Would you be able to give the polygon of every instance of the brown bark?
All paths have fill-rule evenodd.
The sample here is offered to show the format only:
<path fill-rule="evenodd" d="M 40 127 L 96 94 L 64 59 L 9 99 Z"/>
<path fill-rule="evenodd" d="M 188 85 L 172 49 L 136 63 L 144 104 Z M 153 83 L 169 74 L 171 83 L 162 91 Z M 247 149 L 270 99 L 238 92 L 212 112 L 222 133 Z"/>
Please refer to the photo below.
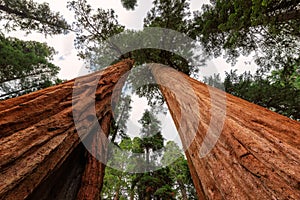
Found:
<path fill-rule="evenodd" d="M 190 138 L 191 131 L 195 125 L 192 120 L 200 117 L 201 121 L 197 125 L 197 131 L 193 141 L 186 151 L 189 166 L 199 199 L 267 199 L 300 199 L 300 123 L 280 115 L 269 110 L 228 94 L 199 82 L 175 70 L 168 68 L 162 68 L 155 66 L 152 71 L 156 79 L 162 85 L 161 90 L 165 98 L 174 121 L 184 146 L 188 145 L 184 142 Z M 215 133 L 222 124 L 222 117 L 226 111 L 223 128 L 215 146 L 205 157 L 201 156 L 199 151 L 209 128 Z M 189 84 L 196 96 L 196 100 L 191 96 L 190 91 L 183 87 L 182 81 L 178 81 L 182 76 Z M 181 96 L 185 99 L 184 106 L 180 108 L 176 95 Z M 222 109 L 221 95 L 226 96 L 226 110 Z M 199 109 L 200 113 L 192 108 L 196 105 Z M 209 99 L 214 95 L 214 103 Z M 188 115 L 184 115 L 185 111 L 189 111 Z M 213 111 L 214 115 L 210 112 Z"/>
<path fill-rule="evenodd" d="M 79 138 L 79 133 L 75 127 L 72 110 L 82 108 L 89 110 L 95 108 L 97 115 L 97 120 L 101 125 L 103 131 L 107 136 L 111 117 L 111 99 L 112 91 L 116 83 L 122 75 L 130 69 L 133 63 L 129 60 L 126 60 L 96 73 L 79 78 L 82 84 L 74 86 L 74 80 L 52 87 L 19 97 L 0 102 L 0 199 L 10 200 L 26 199 L 75 199 L 78 192 L 78 199 L 95 199 L 99 198 L 104 172 L 104 165 L 99 162 L 92 156 L 86 153 Z M 93 125 L 89 116 L 83 115 L 79 128 L 84 131 L 87 135 L 81 135 L 82 138 L 91 138 L 92 143 L 91 147 L 92 151 L 99 151 L 96 144 L 102 139 L 88 134 Z M 97 85 L 96 93 L 93 94 L 87 89 L 95 80 Z M 86 98 L 94 98 L 96 101 L 95 105 L 84 104 Z M 82 91 L 72 95 L 73 87 L 77 87 Z M 72 99 L 75 99 L 72 106 Z"/>

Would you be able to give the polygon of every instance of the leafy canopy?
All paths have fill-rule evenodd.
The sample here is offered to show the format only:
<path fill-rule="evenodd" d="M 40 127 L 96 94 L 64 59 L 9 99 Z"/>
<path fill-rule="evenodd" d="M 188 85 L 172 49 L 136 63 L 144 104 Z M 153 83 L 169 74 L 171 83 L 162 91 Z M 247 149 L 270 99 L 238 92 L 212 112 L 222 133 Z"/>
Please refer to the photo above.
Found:
<path fill-rule="evenodd" d="M 242 55 L 247 56 L 254 52 L 257 64 L 266 70 L 273 68 L 291 67 L 291 63 L 295 63 L 298 58 L 299 60 L 300 50 L 299 44 L 300 38 L 300 2 L 295 0 L 289 1 L 267 0 L 234 0 L 230 1 L 224 0 L 211 0 L 211 4 L 207 5 L 203 5 L 202 10 L 195 12 L 195 16 L 190 28 L 193 29 L 193 35 L 202 43 L 207 54 L 215 56 L 221 56 L 225 51 L 225 55 L 229 61 L 235 64 L 236 58 Z"/>
<path fill-rule="evenodd" d="M 26 93 L 50 86 L 61 81 L 55 76 L 59 73 L 59 68 L 50 62 L 55 52 L 53 48 L 46 45 L 48 44 L 32 41 L 24 41 L 14 38 L 7 38 L 0 34 L 0 98 L 6 98 L 18 96 Z"/>
<path fill-rule="evenodd" d="M 70 27 L 64 18 L 59 14 L 61 13 L 51 11 L 47 3 L 37 3 L 32 0 L 0 0 L 0 19 L 2 23 L 4 23 L 3 29 L 0 30 L 1 32 L 6 31 L 23 30 L 29 33 L 33 30 L 47 35 L 67 33 Z"/>

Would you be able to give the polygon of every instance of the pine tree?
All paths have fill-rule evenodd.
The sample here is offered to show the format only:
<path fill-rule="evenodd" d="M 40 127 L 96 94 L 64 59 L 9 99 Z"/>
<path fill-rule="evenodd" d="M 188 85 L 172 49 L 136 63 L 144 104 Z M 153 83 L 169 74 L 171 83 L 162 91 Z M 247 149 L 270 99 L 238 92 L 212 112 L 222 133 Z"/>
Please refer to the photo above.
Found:
<path fill-rule="evenodd" d="M 71 28 L 66 21 L 60 14 L 61 13 L 56 13 L 50 10 L 48 3 L 37 3 L 32 0 L 2 0 L 0 3 L 0 20 L 5 23 L 3 29 L 0 29 L 1 32 L 5 31 L 12 31 L 18 29 L 26 31 L 29 33 L 33 30 L 48 35 L 66 33 Z"/>
<path fill-rule="evenodd" d="M 48 87 L 54 84 L 61 82 L 61 80 L 56 77 L 59 71 L 59 67 L 56 66 L 52 63 L 50 61 L 55 53 L 55 50 L 47 45 L 48 44 L 32 41 L 23 41 L 16 38 L 7 38 L 0 34 L 0 99 L 14 97 L 18 96 L 40 89 Z"/>
<path fill-rule="evenodd" d="M 207 54 L 217 57 L 225 53 L 227 60 L 235 64 L 237 58 L 241 55 L 247 56 L 255 52 L 255 62 L 265 70 L 269 70 L 274 67 L 279 68 L 291 68 L 299 59 L 300 48 L 296 41 L 300 40 L 299 28 L 300 26 L 300 3 L 296 0 L 288 1 L 266 0 L 244 0 L 246 1 L 236 0 L 231 1 L 223 0 L 212 0 L 210 4 L 203 6 L 201 11 L 196 12 L 191 27 L 194 37 L 200 40 Z"/>

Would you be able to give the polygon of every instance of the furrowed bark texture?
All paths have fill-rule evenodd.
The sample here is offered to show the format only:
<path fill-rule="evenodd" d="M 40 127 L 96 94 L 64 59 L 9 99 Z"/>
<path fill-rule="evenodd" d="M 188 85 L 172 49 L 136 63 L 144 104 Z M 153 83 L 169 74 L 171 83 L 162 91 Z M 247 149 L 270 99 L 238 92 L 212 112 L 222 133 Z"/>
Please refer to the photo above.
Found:
<path fill-rule="evenodd" d="M 86 151 L 80 139 L 89 139 L 91 144 L 90 149 L 94 154 L 99 152 L 99 143 L 101 139 L 92 129 L 94 125 L 93 115 L 89 115 L 94 108 L 96 115 L 96 120 L 101 126 L 103 132 L 108 135 L 110 121 L 112 116 L 111 107 L 111 98 L 114 87 L 122 75 L 126 73 L 132 67 L 133 63 L 131 60 L 126 60 L 98 72 L 73 80 L 66 82 L 62 84 L 19 97 L 0 102 L 0 200 L 36 199 L 78 199 L 93 200 L 98 198 L 101 190 L 105 166 L 98 161 Z M 73 111 L 82 112 L 78 119 L 80 127 L 75 127 Z M 88 104 L 84 102 L 91 98 L 95 98 L 95 104 Z M 91 84 L 96 84 L 95 91 L 88 89 L 94 86 Z M 72 94 L 75 87 L 77 92 Z M 79 80 L 78 84 L 75 83 Z"/>
<path fill-rule="evenodd" d="M 200 122 L 196 124 L 197 128 L 195 137 L 187 149 L 186 153 L 191 173 L 199 198 L 200 199 L 235 199 L 239 200 L 246 199 L 255 199 L 265 200 L 276 199 L 281 200 L 286 199 L 300 199 L 300 123 L 280 115 L 269 110 L 228 94 L 199 82 L 177 71 L 168 68 L 153 66 L 152 71 L 156 79 L 161 85 L 161 90 L 165 98 L 175 124 L 184 146 L 189 145 L 184 142 L 189 138 L 195 124 L 190 122 L 192 119 L 200 118 Z M 207 134 L 209 127 L 215 136 L 219 126 L 221 133 L 216 144 L 206 156 L 202 157 L 199 151 L 203 145 L 209 147 L 209 143 L 202 144 Z M 179 81 L 181 76 L 185 79 L 192 89 L 190 91 L 182 87 L 182 81 Z M 181 96 L 185 99 L 184 106 L 180 107 L 176 96 Z M 225 109 L 222 108 L 222 100 L 225 95 Z M 188 111 L 187 117 L 181 118 Z M 225 116 L 223 121 L 221 116 Z M 196 99 L 192 98 L 195 94 Z M 212 136 L 208 141 L 211 141 Z"/>

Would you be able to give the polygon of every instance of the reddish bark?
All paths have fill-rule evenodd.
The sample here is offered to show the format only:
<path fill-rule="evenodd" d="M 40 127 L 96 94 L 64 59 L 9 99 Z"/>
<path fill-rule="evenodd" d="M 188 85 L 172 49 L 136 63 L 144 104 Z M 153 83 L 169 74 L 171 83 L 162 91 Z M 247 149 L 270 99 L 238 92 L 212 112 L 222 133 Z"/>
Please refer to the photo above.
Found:
<path fill-rule="evenodd" d="M 195 137 L 186 152 L 191 173 L 198 195 L 200 199 L 300 199 L 300 126 L 299 122 L 294 121 L 263 108 L 210 87 L 174 70 L 153 67 L 153 71 L 156 79 L 170 86 L 169 88 L 162 86 L 161 89 L 181 138 L 184 146 L 188 146 L 187 142 L 192 136 L 191 132 L 196 124 L 197 130 Z M 122 74 L 129 70 L 132 65 L 132 61 L 125 61 L 88 76 L 82 77 L 82 91 L 78 93 L 77 100 L 72 108 L 72 93 L 74 86 L 74 80 L 43 90 L 20 97 L 0 102 L 0 199 L 23 199 L 27 197 L 33 199 L 74 199 L 74 191 L 79 191 L 76 198 L 91 200 L 99 198 L 104 174 L 104 166 L 88 153 L 86 158 L 80 147 L 80 140 L 74 125 L 72 111 L 84 109 L 88 111 L 95 107 L 97 118 L 106 136 L 111 116 L 111 100 L 112 91 Z M 215 132 L 220 125 L 224 112 L 220 98 L 215 98 L 215 103 L 211 105 L 211 95 L 215 97 L 226 96 L 226 115 L 222 132 L 215 146 L 208 155 L 202 158 L 199 152 L 209 127 Z M 82 115 L 80 128 L 89 132 L 94 126 L 89 115 Z M 92 137 L 91 152 L 99 152 L 98 145 L 102 141 L 101 137 Z M 95 95 L 85 88 L 90 86 L 101 75 Z M 72 188 L 65 187 L 59 191 L 54 185 L 58 182 L 50 180 L 57 180 L 62 181 Z M 190 84 L 190 91 L 182 87 L 183 83 L 178 81 L 181 76 Z M 91 97 L 96 99 L 96 106 L 79 100 Z M 175 94 L 183 97 L 185 111 L 181 108 L 176 98 Z M 199 124 L 190 123 L 196 118 L 202 119 Z M 69 170 L 70 166 L 75 165 L 79 170 Z M 80 164 L 76 165 L 81 158 L 86 160 Z M 200 112 L 192 109 L 196 104 Z M 216 115 L 210 114 L 212 109 Z M 183 114 L 189 109 L 188 115 Z M 194 100 L 192 93 L 196 96 Z"/>
<path fill-rule="evenodd" d="M 90 155 L 87 156 L 87 160 L 85 166 L 85 170 L 81 172 L 82 179 L 77 179 L 79 170 L 69 177 L 79 180 L 80 184 L 71 184 L 72 181 L 59 179 L 60 182 L 70 182 L 70 186 L 75 187 L 72 190 L 67 188 L 63 191 L 54 191 L 56 182 L 46 187 L 42 186 L 45 181 L 51 181 L 51 177 L 61 175 L 64 173 L 72 173 L 71 169 L 62 170 L 61 168 L 68 158 L 75 150 L 81 142 L 78 136 L 73 120 L 72 110 L 82 108 L 87 110 L 95 108 L 97 115 L 97 119 L 102 126 L 103 131 L 107 136 L 111 117 L 111 95 L 115 84 L 123 74 L 127 72 L 132 66 L 132 61 L 126 60 L 103 70 L 84 77 L 80 77 L 81 85 L 76 87 L 82 91 L 72 96 L 74 85 L 74 80 L 52 87 L 19 97 L 0 102 L 0 199 L 10 200 L 15 200 L 28 198 L 50 199 L 54 196 L 62 196 L 66 199 L 75 199 L 72 195 L 65 194 L 61 195 L 56 193 L 69 191 L 71 194 L 79 185 L 78 199 L 97 199 L 101 189 L 104 172 L 104 166 Z M 81 128 L 87 132 L 92 125 L 88 115 L 80 122 Z M 101 77 L 97 84 L 96 94 L 91 94 L 86 89 L 93 81 L 97 81 L 99 77 Z M 96 105 L 91 105 L 84 104 L 84 98 L 96 98 Z M 50 194 L 48 197 L 38 195 L 38 188 L 48 189 L 43 195 Z M 84 159 L 84 152 L 81 156 L 75 157 L 79 163 L 80 159 Z M 72 106 L 72 98 L 76 100 Z M 93 142 L 97 142 L 97 138 L 93 138 Z"/>
<path fill-rule="evenodd" d="M 187 150 L 186 154 L 194 183 L 199 197 L 199 199 L 267 199 L 300 199 L 300 123 L 280 115 L 269 110 L 228 94 L 199 82 L 175 70 L 168 68 L 163 68 L 155 66 L 152 70 L 155 77 L 162 85 L 161 90 L 167 102 L 170 111 L 184 146 L 188 146 L 185 143 L 190 136 L 190 132 L 195 124 L 191 123 L 191 119 L 200 118 L 195 138 Z M 199 152 L 209 127 L 216 131 L 221 122 L 224 111 L 226 111 L 226 115 L 224 119 L 224 125 L 217 143 L 207 156 L 202 157 Z M 197 98 L 195 100 L 188 90 L 184 88 L 180 77 L 183 77 L 188 82 Z M 180 109 L 176 95 L 183 96 L 185 100 L 183 110 Z M 186 111 L 197 104 L 200 112 L 190 109 L 187 117 L 181 118 Z M 222 96 L 226 95 L 226 110 L 222 109 Z M 214 104 L 212 104 L 210 98 L 213 94 L 214 98 Z M 213 109 L 215 118 L 211 119 Z M 171 87 L 164 87 L 167 85 Z"/>

